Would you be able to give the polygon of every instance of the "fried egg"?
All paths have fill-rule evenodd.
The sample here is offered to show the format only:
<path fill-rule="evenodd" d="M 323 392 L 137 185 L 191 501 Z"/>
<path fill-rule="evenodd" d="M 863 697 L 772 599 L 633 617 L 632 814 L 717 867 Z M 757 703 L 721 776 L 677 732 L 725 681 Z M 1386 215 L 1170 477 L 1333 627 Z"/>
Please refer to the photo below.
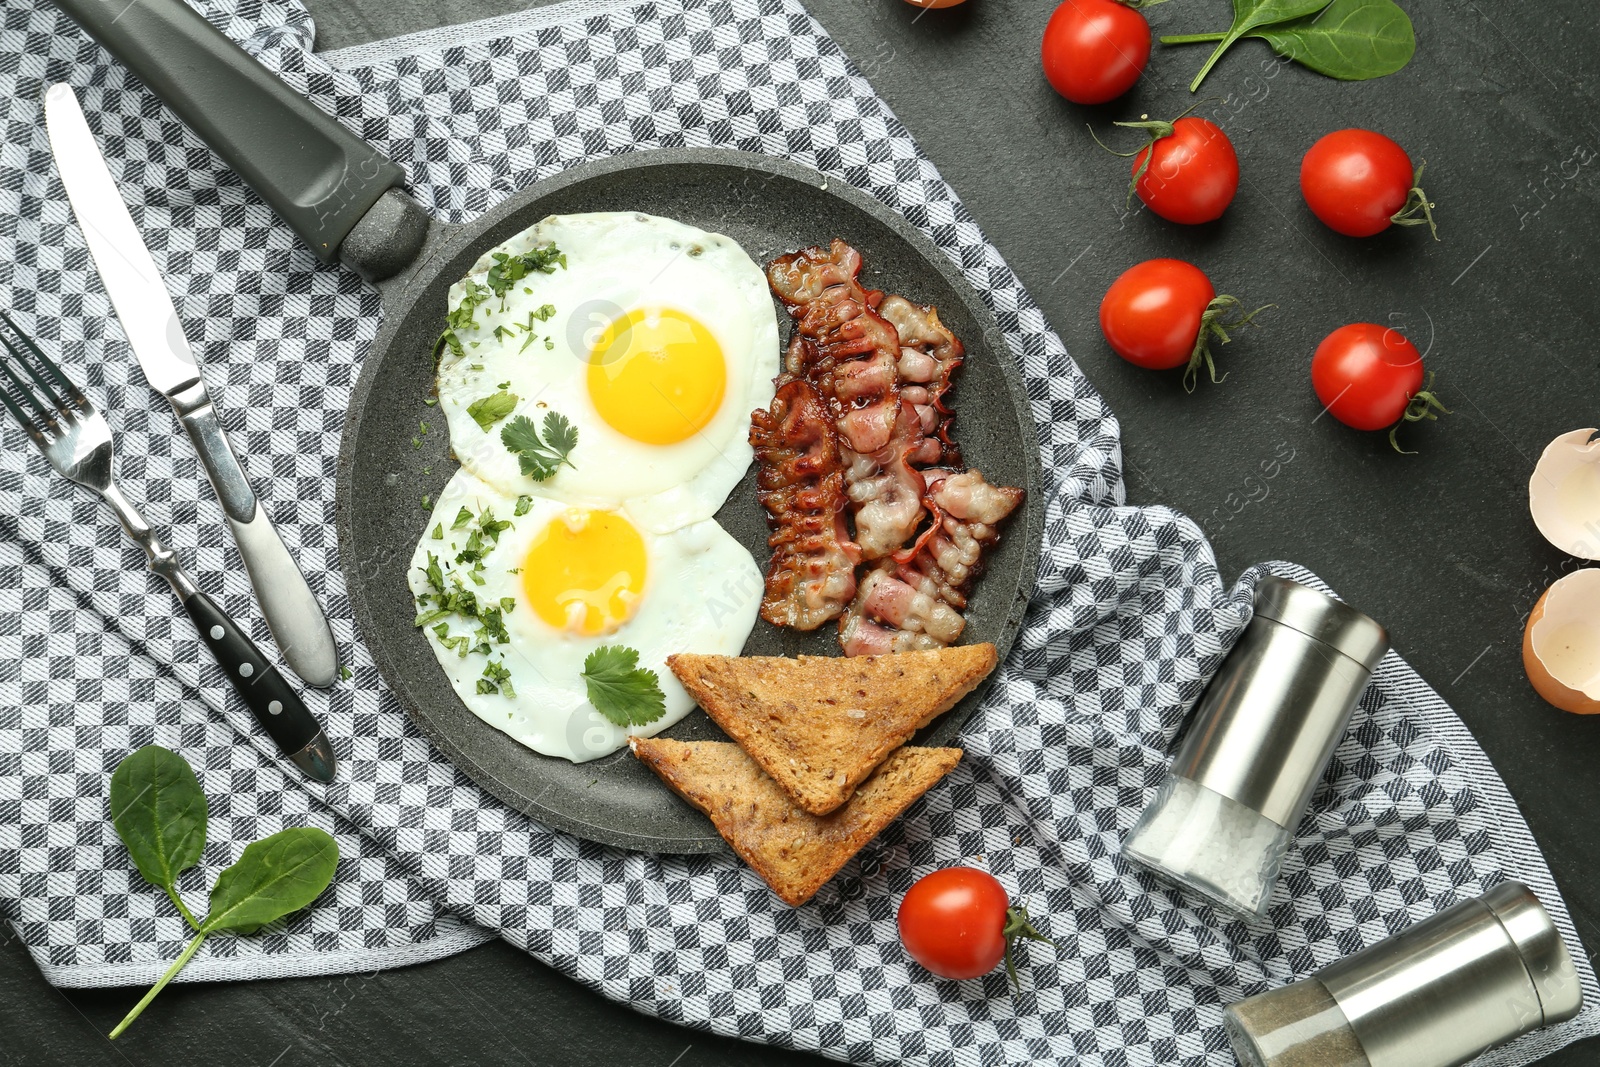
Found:
<path fill-rule="evenodd" d="M 606 212 L 549 217 L 483 256 L 450 291 L 451 327 L 442 343 L 437 391 L 460 464 L 504 494 L 526 494 L 625 513 L 646 530 L 666 532 L 713 516 L 754 458 L 748 442 L 750 412 L 771 402 L 779 359 L 776 317 L 763 272 L 734 240 L 668 219 L 643 214 Z M 552 412 L 575 433 L 576 443 L 551 470 L 549 453 L 530 466 L 525 457 L 539 450 L 509 448 L 504 433 L 521 417 L 519 441 L 528 442 L 528 428 L 544 433 Z"/>
<path fill-rule="evenodd" d="M 531 495 L 508 495 L 464 469 L 457 471 L 440 495 L 412 559 L 408 580 L 417 604 L 419 626 L 459 697 L 479 718 L 538 752 L 582 763 L 616 751 L 631 733 L 649 737 L 681 719 L 694 703 L 666 666 L 667 655 L 681 651 L 738 655 L 755 622 L 764 581 L 752 555 L 712 520 L 695 521 L 668 532 L 649 531 L 622 510 Z M 586 658 L 604 645 L 637 651 L 638 667 L 654 671 L 665 702 L 664 715 L 644 725 L 618 726 L 590 703 L 584 674 Z"/>

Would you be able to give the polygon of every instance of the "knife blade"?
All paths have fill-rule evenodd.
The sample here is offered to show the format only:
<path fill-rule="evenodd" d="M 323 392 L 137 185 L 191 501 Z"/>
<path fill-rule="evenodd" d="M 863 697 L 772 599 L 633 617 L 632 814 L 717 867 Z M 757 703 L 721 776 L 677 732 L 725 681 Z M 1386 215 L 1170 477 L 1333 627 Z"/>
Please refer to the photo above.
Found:
<path fill-rule="evenodd" d="M 151 387 L 168 399 L 192 442 L 225 513 L 263 613 L 284 660 L 307 685 L 328 686 L 338 679 L 338 652 L 325 614 L 256 496 L 225 435 L 168 290 L 119 191 L 70 85 L 59 83 L 48 88 L 45 103 L 46 126 L 60 175 L 94 262 L 129 343 Z"/>

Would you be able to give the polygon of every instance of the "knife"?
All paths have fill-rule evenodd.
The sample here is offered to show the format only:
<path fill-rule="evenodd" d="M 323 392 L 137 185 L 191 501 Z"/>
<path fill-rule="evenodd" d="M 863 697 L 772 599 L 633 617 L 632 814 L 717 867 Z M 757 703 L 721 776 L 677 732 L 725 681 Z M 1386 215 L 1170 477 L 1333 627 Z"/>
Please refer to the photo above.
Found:
<path fill-rule="evenodd" d="M 225 513 L 267 623 L 286 663 L 307 685 L 332 686 L 340 672 L 337 649 L 327 619 L 296 564 L 258 500 L 225 435 L 166 286 L 118 190 L 70 85 L 59 83 L 48 88 L 45 104 L 46 124 L 58 170 L 100 276 L 149 385 L 167 398 L 190 438 Z"/>

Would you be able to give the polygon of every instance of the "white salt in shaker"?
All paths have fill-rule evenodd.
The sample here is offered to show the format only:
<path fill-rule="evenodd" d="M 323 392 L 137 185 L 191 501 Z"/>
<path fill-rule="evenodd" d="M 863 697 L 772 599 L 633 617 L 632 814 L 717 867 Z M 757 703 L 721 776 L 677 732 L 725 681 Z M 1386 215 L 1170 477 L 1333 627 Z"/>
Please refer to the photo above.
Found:
<path fill-rule="evenodd" d="M 1301 981 L 1228 1006 L 1223 1018 L 1238 1060 L 1247 1067 L 1460 1067 L 1485 1051 L 1530 1031 L 1571 1019 L 1582 1009 L 1583 994 L 1573 962 L 1555 926 L 1534 894 L 1523 884 L 1508 880 L 1480 897 L 1463 901 Z"/>
<path fill-rule="evenodd" d="M 1385 629 L 1369 617 L 1304 585 L 1270 576 L 1256 585 L 1253 618 L 1223 663 L 1198 706 L 1161 787 L 1122 846 L 1124 856 L 1248 919 L 1264 915 L 1294 830 L 1346 728 L 1361 693 L 1389 645 Z"/>

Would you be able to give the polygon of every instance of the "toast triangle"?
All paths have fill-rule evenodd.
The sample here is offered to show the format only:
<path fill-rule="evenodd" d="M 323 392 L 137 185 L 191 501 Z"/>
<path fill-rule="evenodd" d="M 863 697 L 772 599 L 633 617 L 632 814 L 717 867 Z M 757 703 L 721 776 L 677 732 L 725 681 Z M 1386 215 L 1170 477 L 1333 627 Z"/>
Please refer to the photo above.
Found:
<path fill-rule="evenodd" d="M 847 804 L 828 816 L 818 817 L 802 811 L 737 745 L 725 742 L 682 742 L 664 738 L 630 738 L 631 750 L 671 788 L 707 816 L 740 857 L 788 904 L 796 907 L 810 899 L 858 851 L 958 763 L 961 749 L 904 747 L 891 755 L 856 791 Z"/>
<path fill-rule="evenodd" d="M 735 657 L 687 654 L 671 655 L 667 662 L 678 679 L 715 722 L 807 813 L 824 816 L 841 807 L 873 770 L 920 729 L 955 705 L 993 670 L 998 657 L 991 643 L 864 657 Z"/>

